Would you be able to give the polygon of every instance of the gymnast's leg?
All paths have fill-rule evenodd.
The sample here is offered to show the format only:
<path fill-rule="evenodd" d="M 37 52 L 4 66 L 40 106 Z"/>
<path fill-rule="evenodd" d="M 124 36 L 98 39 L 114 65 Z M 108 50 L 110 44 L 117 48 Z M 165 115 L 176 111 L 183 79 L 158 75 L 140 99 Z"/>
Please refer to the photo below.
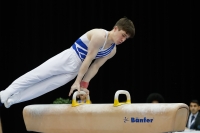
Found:
<path fill-rule="evenodd" d="M 18 103 L 30 100 L 40 96 L 57 88 L 65 84 L 75 78 L 77 74 L 60 74 L 62 75 L 53 76 L 38 83 L 20 92 L 13 95 L 6 100 L 4 104 L 6 108 L 8 108 L 12 105 Z"/>
<path fill-rule="evenodd" d="M 4 90 L 0 92 L 0 99 L 3 104 L 8 98 L 16 93 L 18 93 L 23 91 L 26 89 L 30 88 L 35 85 L 43 81 L 44 80 L 46 80 L 55 76 L 56 78 L 56 75 L 67 74 L 71 75 L 72 74 L 76 74 L 78 71 L 80 67 L 81 63 L 80 59 L 77 56 L 74 50 L 70 49 L 68 49 L 64 51 L 51 58 L 36 68 L 25 74 L 20 77 L 13 82 L 9 87 Z"/>

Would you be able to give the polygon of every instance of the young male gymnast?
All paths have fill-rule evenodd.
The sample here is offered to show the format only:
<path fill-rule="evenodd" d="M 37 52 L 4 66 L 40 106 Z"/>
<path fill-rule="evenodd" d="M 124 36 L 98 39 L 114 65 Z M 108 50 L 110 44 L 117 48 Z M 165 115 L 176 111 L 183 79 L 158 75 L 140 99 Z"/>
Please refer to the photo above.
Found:
<path fill-rule="evenodd" d="M 15 80 L 4 90 L 0 91 L 0 99 L 2 104 L 7 108 L 14 104 L 33 99 L 64 85 L 76 77 L 75 81 L 71 87 L 69 94 L 70 97 L 74 90 L 82 90 L 89 94 L 88 86 L 90 81 L 97 73 L 100 67 L 109 59 L 113 57 L 116 53 L 116 45 L 122 44 L 125 40 L 129 38 L 133 38 L 135 34 L 135 27 L 132 21 L 125 16 L 117 21 L 111 31 L 108 31 L 104 29 L 92 29 L 88 31 L 75 41 L 75 43 L 69 48 L 49 59 L 37 67 L 21 76 Z M 95 61 L 92 63 L 93 59 Z"/>

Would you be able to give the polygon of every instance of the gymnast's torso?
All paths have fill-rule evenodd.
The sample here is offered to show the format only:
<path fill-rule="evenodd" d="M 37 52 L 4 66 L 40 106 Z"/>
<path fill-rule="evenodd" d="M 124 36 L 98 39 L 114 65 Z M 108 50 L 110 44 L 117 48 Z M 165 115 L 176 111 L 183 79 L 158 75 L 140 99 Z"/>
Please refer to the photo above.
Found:
<path fill-rule="evenodd" d="M 105 34 L 105 40 L 103 44 L 102 43 L 102 47 L 100 47 L 98 52 L 95 58 L 95 59 L 99 58 L 104 57 L 110 54 L 113 49 L 114 49 L 116 45 L 114 43 L 110 44 L 108 43 L 110 42 L 107 42 L 108 35 L 108 31 L 103 29 L 92 29 L 95 31 L 90 31 L 84 34 L 79 38 L 78 38 L 72 46 L 72 47 L 76 52 L 79 57 L 82 61 L 84 60 L 87 54 L 87 52 L 90 40 L 90 32 L 105 32 L 101 34 Z"/>

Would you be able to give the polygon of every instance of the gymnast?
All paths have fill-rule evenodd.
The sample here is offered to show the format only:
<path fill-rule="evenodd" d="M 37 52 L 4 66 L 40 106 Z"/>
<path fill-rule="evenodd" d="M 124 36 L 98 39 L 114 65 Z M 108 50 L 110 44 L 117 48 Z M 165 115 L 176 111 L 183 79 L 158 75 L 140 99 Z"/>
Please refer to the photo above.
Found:
<path fill-rule="evenodd" d="M 21 76 L 15 80 L 4 90 L 0 91 L 0 100 L 3 105 L 7 108 L 14 104 L 30 100 L 40 96 L 64 85 L 76 77 L 75 81 L 71 87 L 68 97 L 72 94 L 74 90 L 81 90 L 86 92 L 86 94 L 89 94 L 88 86 L 90 81 L 97 73 L 100 67 L 109 59 L 113 57 L 116 53 L 116 45 L 119 45 L 129 38 L 133 38 L 135 34 L 135 27 L 132 21 L 126 17 L 123 17 L 118 20 L 110 32 L 106 30 L 98 28 L 92 29 L 88 31 L 75 41 L 75 43 L 69 48 L 54 56 L 43 63 L 37 67 Z M 92 63 L 93 59 L 95 61 Z"/>

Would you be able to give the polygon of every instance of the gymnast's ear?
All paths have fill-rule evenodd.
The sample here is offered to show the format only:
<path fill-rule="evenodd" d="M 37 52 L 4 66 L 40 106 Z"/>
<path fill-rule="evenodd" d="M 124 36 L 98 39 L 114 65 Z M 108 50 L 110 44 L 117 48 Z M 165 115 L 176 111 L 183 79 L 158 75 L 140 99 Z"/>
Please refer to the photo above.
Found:
<path fill-rule="evenodd" d="M 115 31 L 119 29 L 118 26 L 114 26 L 113 29 Z"/>

